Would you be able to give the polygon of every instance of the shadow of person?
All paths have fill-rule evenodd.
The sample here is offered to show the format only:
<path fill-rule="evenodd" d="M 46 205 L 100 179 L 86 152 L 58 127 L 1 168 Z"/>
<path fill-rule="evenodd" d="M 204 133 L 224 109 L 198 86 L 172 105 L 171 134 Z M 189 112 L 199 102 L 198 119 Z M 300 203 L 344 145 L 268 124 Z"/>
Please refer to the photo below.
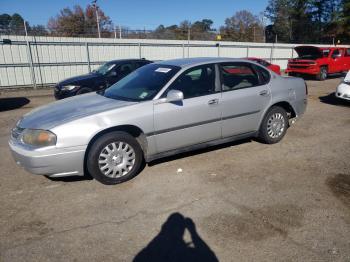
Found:
<path fill-rule="evenodd" d="M 2 112 L 17 109 L 22 107 L 30 102 L 30 100 L 24 97 L 14 97 L 12 98 L 0 98 L 0 112 Z"/>
<path fill-rule="evenodd" d="M 156 262 L 165 261 L 169 262 L 176 261 L 200 261 L 207 262 L 218 261 L 218 260 L 215 254 L 201 238 L 198 234 L 194 222 L 189 218 L 185 218 L 181 213 L 172 213 L 162 227 L 160 233 L 143 249 L 136 255 L 133 261 L 136 262 Z M 192 242 L 186 243 L 183 238 L 186 228 L 191 235 Z"/>

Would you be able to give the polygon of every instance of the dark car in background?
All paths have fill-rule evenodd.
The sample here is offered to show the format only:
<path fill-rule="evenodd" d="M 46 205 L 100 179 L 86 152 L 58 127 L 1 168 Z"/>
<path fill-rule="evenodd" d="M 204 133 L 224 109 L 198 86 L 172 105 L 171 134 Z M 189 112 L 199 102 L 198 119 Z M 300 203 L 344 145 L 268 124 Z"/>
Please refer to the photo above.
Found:
<path fill-rule="evenodd" d="M 118 81 L 126 76 L 138 68 L 153 62 L 148 60 L 142 59 L 125 59 L 123 60 L 116 60 L 110 61 L 100 66 L 100 67 L 88 74 L 74 77 L 64 80 L 58 83 L 54 88 L 54 94 L 56 99 L 62 99 L 73 96 L 91 92 L 96 91 L 102 90 L 107 88 Z"/>

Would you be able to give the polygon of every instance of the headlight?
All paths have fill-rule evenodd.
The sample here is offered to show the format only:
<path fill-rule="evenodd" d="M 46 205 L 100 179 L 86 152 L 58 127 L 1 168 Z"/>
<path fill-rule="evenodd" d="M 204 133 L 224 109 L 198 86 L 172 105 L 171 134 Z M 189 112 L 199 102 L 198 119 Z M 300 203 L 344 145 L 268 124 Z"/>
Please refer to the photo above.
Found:
<path fill-rule="evenodd" d="M 22 134 L 21 140 L 24 143 L 32 146 L 39 147 L 51 146 L 56 144 L 57 139 L 56 135 L 49 131 L 36 129 L 25 129 Z"/>
<path fill-rule="evenodd" d="M 67 86 L 62 86 L 61 90 L 66 91 L 70 91 L 81 86 L 76 85 L 65 85 Z"/>

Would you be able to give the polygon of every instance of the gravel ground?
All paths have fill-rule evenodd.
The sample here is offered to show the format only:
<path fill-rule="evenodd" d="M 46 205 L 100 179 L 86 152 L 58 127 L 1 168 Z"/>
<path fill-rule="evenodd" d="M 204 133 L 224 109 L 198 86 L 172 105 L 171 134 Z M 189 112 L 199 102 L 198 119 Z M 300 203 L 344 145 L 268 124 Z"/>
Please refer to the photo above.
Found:
<path fill-rule="evenodd" d="M 171 261 L 169 257 L 177 261 L 255 261 L 350 261 L 350 104 L 337 101 L 332 95 L 340 79 L 334 78 L 323 82 L 309 81 L 309 102 L 307 112 L 287 133 L 286 137 L 279 144 L 265 145 L 252 140 L 246 140 L 161 160 L 145 167 L 142 173 L 131 181 L 115 186 L 105 186 L 93 180 L 79 178 L 53 179 L 29 174 L 17 166 L 11 157 L 7 144 L 10 129 L 21 115 L 38 106 L 53 101 L 52 90 L 26 90 L 0 93 L 0 261 L 133 261 Z M 153 255 L 153 259 L 144 259 L 147 254 Z M 11 108 L 14 100 L 17 108 Z"/>

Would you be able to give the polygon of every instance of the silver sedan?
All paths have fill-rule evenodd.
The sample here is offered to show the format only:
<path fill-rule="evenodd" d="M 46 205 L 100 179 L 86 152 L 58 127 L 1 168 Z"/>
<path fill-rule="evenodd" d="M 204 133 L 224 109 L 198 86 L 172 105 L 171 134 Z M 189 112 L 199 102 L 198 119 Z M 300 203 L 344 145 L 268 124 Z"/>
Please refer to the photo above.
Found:
<path fill-rule="evenodd" d="M 142 163 L 166 156 L 230 141 L 250 137 L 258 137 L 262 142 L 270 144 L 279 142 L 285 134 L 289 124 L 304 113 L 307 103 L 307 86 L 301 78 L 282 77 L 251 61 L 226 58 L 191 58 L 165 61 L 144 66 L 104 91 L 66 99 L 38 108 L 21 118 L 12 131 L 9 145 L 17 163 L 31 173 L 56 177 L 90 174 L 97 180 L 105 184 L 116 184 L 131 179 L 141 171 Z"/>

